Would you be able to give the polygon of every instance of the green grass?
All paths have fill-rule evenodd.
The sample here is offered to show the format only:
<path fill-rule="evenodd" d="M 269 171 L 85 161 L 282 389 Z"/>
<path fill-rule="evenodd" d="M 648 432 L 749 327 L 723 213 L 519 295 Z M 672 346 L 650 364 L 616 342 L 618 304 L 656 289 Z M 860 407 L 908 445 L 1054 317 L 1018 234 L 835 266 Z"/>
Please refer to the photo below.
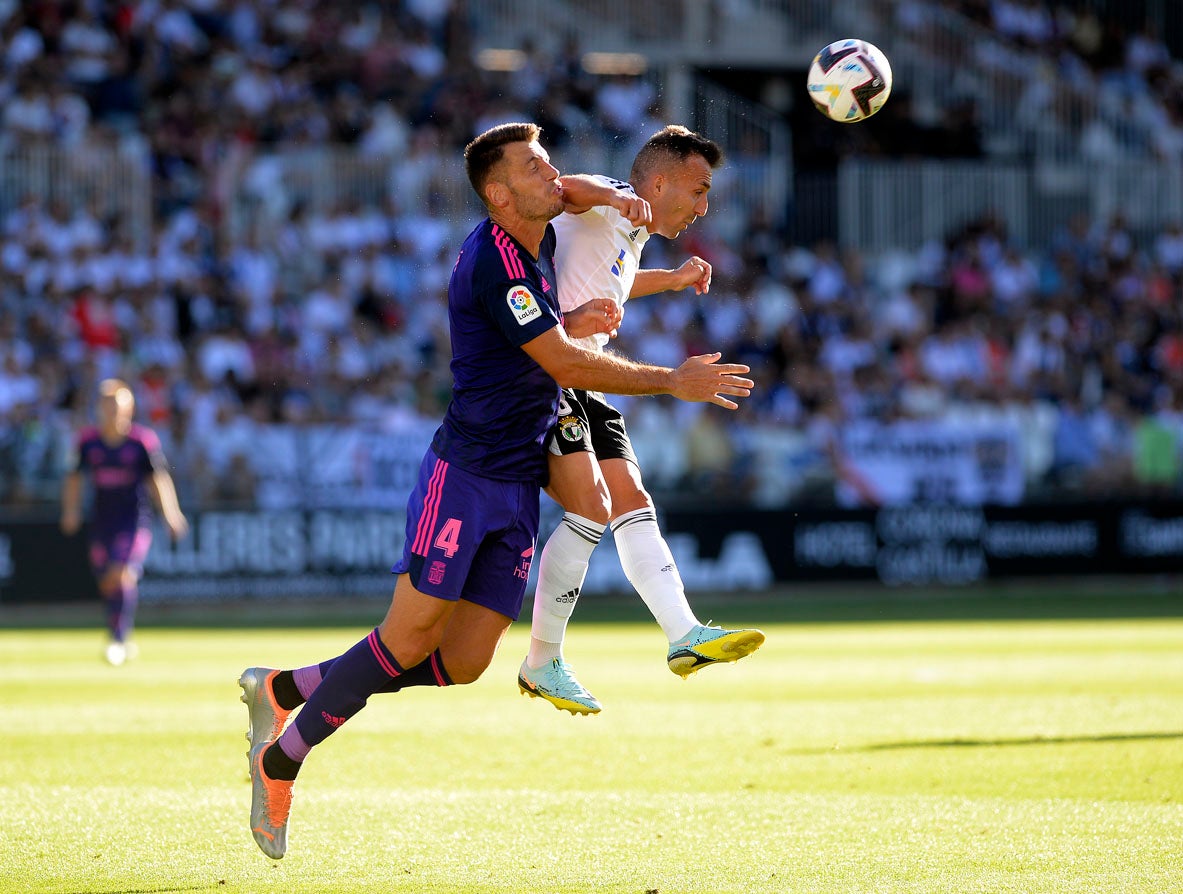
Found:
<path fill-rule="evenodd" d="M 0 892 L 631 892 L 1163 892 L 1183 889 L 1183 619 L 1161 611 L 1150 617 L 961 620 L 802 621 L 768 624 L 768 644 L 754 658 L 680 681 L 663 667 L 664 642 L 653 624 L 574 622 L 567 654 L 606 708 L 597 718 L 574 718 L 517 695 L 514 681 L 529 625 L 516 624 L 486 677 L 469 687 L 381 696 L 313 754 L 298 784 L 287 858 L 275 864 L 257 852 L 247 828 L 249 788 L 237 674 L 252 662 L 291 666 L 339 654 L 366 629 L 141 629 L 142 658 L 121 670 L 100 663 L 101 636 L 91 629 L 0 630 Z M 761 606 L 753 602 L 742 614 L 754 621 Z"/>

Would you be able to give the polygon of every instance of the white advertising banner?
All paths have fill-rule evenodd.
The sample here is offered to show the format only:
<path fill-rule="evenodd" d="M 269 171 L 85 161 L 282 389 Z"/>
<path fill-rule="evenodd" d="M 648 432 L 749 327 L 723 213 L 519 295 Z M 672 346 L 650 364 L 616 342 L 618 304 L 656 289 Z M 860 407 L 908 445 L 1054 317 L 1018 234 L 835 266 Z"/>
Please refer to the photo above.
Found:
<path fill-rule="evenodd" d="M 836 461 L 836 498 L 841 507 L 901 506 L 932 503 L 969 506 L 1018 504 L 1024 496 L 1024 478 L 1018 427 L 1011 425 L 960 423 L 937 421 L 906 421 L 889 424 L 858 423 L 848 426 L 839 437 Z"/>
<path fill-rule="evenodd" d="M 316 426 L 300 428 L 280 425 L 260 427 L 250 459 L 259 481 L 257 504 L 266 509 L 360 507 L 401 511 L 417 480 L 420 464 L 438 425 L 438 421 L 410 418 L 377 430 L 343 426 Z"/>

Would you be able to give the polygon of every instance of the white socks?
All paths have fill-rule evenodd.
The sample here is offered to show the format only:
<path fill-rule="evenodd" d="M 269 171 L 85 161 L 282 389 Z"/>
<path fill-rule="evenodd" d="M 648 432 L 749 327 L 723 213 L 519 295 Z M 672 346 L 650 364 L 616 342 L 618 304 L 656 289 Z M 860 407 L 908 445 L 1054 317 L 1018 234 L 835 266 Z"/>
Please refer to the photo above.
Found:
<path fill-rule="evenodd" d="M 527 658 L 528 666 L 536 668 L 562 655 L 562 645 L 568 620 L 572 614 L 586 575 L 591 554 L 601 538 L 606 526 L 567 512 L 544 545 L 539 562 L 539 575 L 533 606 L 530 649 Z"/>
<path fill-rule="evenodd" d="M 590 557 L 601 538 L 606 526 L 567 512 L 544 546 L 539 561 L 539 574 L 532 614 L 531 640 L 526 663 L 536 669 L 562 654 L 562 646 L 568 621 L 572 614 L 587 572 Z M 654 510 L 646 507 L 622 515 L 611 524 L 622 568 L 671 643 L 677 641 L 699 622 L 687 603 L 683 584 L 668 546 L 659 529 Z"/>
<path fill-rule="evenodd" d="M 683 584 L 671 553 L 658 527 L 654 510 L 646 507 L 622 515 L 611 524 L 621 565 L 626 575 L 649 609 L 671 644 L 683 636 L 699 623 L 686 601 Z"/>

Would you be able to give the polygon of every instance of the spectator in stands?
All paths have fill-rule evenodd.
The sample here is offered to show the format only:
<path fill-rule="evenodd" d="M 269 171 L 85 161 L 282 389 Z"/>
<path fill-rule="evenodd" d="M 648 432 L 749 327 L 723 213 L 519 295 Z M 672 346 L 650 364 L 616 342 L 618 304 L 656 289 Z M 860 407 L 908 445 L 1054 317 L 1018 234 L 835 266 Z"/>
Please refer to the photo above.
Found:
<path fill-rule="evenodd" d="M 1077 489 L 1088 476 L 1094 472 L 1099 462 L 1098 451 L 1090 421 L 1078 397 L 1069 395 L 1059 403 L 1057 420 L 1054 437 L 1053 458 L 1050 472 L 1055 482 L 1071 489 Z"/>
<path fill-rule="evenodd" d="M 471 122 L 494 111 L 494 77 L 474 77 L 461 6 L 445 0 L 353 11 L 321 0 L 281 5 L 265 15 L 258 3 L 13 4 L 0 26 L 0 145 L 24 152 L 74 147 L 63 173 L 87 159 L 96 140 L 133 156 L 146 146 L 154 173 L 151 220 L 134 220 L 115 194 L 73 195 L 57 184 L 5 207 L 0 238 L 0 354 L 16 352 L 18 372 L 0 360 L 5 394 L 36 381 L 37 398 L 0 413 L 0 442 L 37 429 L 38 445 L 63 436 L 77 392 L 119 374 L 140 389 L 165 370 L 157 407 L 170 400 L 177 433 L 199 431 L 216 416 L 210 403 L 234 408 L 260 394 L 268 407 L 269 424 L 420 411 L 435 417 L 450 383 L 441 287 L 454 261 L 447 250 L 465 221 L 446 219 L 447 149 L 471 136 Z M 842 257 L 832 246 L 795 244 L 769 224 L 766 208 L 679 247 L 712 260 L 715 298 L 707 316 L 692 298 L 630 320 L 623 349 L 648 357 L 650 350 L 671 358 L 706 340 L 751 359 L 778 385 L 760 393 L 759 412 L 805 431 L 832 400 L 858 415 L 890 421 L 895 412 L 953 419 L 968 408 L 1045 419 L 1073 394 L 1096 437 L 1103 468 L 1120 465 L 1113 452 L 1156 456 L 1153 424 L 1140 439 L 1120 434 L 1167 412 L 1160 394 L 1183 393 L 1181 323 L 1174 311 L 1183 281 L 1183 225 L 1080 217 L 1047 244 L 1018 245 L 994 221 L 969 226 L 944 246 L 917 248 L 906 259 L 908 276 L 892 279 L 881 259 Z M 1008 53 L 1033 45 L 1055 63 L 1048 73 L 1053 105 L 1079 110 L 1057 93 L 1064 76 L 1082 82 L 1101 105 L 1137 103 L 1166 157 L 1176 157 L 1182 76 L 1154 29 L 1124 30 L 1092 10 L 1028 0 L 942 4 L 913 0 L 899 11 L 910 34 L 932 25 L 938 12 L 998 25 Z M 575 36 L 532 53 L 560 142 L 611 158 L 612 138 L 652 112 L 650 78 L 593 76 Z M 348 139 L 382 162 L 387 194 L 324 206 L 313 191 L 280 195 L 288 187 L 259 162 L 277 144 L 322 145 Z M 976 130 L 944 108 L 956 135 L 910 127 L 866 148 L 914 152 L 919 133 L 928 152 Z M 254 234 L 232 202 L 234 171 L 249 172 L 274 229 Z M 756 405 L 728 422 L 737 443 L 771 417 L 757 414 Z M 658 433 L 674 423 L 661 401 L 635 402 Z M 984 353 L 988 387 L 966 388 L 966 374 L 948 375 L 948 361 L 979 370 Z M 1102 149 L 1128 153 L 1145 151 L 1107 131 L 1085 136 Z M 23 493 L 46 493 L 39 462 L 24 463 Z M 1054 442 L 1043 423 L 1032 425 L 1030 455 L 1049 453 Z M 896 95 L 882 115 L 924 112 Z M 888 381 L 871 380 L 864 354 L 872 353 Z M 387 395 L 379 411 L 359 396 Z M 1120 476 L 1086 475 L 1080 487 Z M 852 321 L 873 319 L 869 338 Z M 877 395 L 885 388 L 896 396 L 893 409 Z M 373 336 L 360 334 L 358 319 L 372 322 Z M 535 85 L 516 102 L 536 103 Z M 660 243 L 646 249 L 665 266 Z"/>

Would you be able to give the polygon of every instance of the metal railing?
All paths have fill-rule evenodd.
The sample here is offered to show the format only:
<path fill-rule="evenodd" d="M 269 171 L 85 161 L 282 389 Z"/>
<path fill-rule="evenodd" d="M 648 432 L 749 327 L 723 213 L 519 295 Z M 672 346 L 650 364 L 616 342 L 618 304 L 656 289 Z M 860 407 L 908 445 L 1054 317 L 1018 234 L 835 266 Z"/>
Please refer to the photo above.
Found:
<path fill-rule="evenodd" d="M 467 9 L 477 47 L 520 51 L 527 44 L 544 52 L 559 52 L 567 36 L 575 36 L 580 53 L 636 53 L 662 102 L 664 115 L 668 121 L 684 122 L 722 144 L 729 158 L 727 170 L 719 176 L 729 187 L 720 193 L 715 225 L 733 231 L 742 224 L 745 211 L 758 210 L 762 218 L 778 225 L 784 223 L 792 191 L 791 131 L 781 115 L 700 75 L 689 74 L 695 63 L 725 64 L 731 57 L 752 64 L 784 65 L 788 44 L 805 40 L 798 63 L 806 64 L 822 38 L 808 35 L 834 32 L 836 17 L 833 4 L 819 0 L 737 0 L 726 4 L 687 0 L 656 0 L 639 4 L 621 0 L 472 0 Z M 613 146 L 599 147 L 587 139 L 563 150 L 568 170 L 593 170 L 624 176 L 632 162 Z M 847 14 L 866 0 L 853 0 L 841 5 Z"/>
<path fill-rule="evenodd" d="M 145 150 L 132 146 L 122 147 L 93 145 L 74 149 L 37 145 L 13 145 L 0 152 L 0 218 L 17 207 L 29 196 L 35 196 L 45 205 L 62 203 L 69 209 L 91 208 L 104 218 L 118 219 L 140 247 L 145 247 L 152 233 L 152 185 L 150 167 Z"/>
<path fill-rule="evenodd" d="M 469 186 L 458 151 L 449 150 L 420 159 L 373 157 L 347 147 L 280 149 L 257 157 L 243 171 L 232 192 L 227 223 L 232 238 L 251 231 L 263 236 L 285 221 L 297 204 L 308 211 L 326 211 L 346 205 L 385 206 L 392 200 L 401 211 L 429 208 L 431 213 L 457 220 L 479 217 L 483 213 Z M 694 81 L 695 98 L 686 123 L 723 145 L 728 160 L 718 178 L 728 186 L 719 190 L 714 221 L 733 236 L 755 210 L 772 224 L 783 224 L 792 192 L 791 137 L 787 123 L 774 112 L 701 77 Z M 596 132 L 584 132 L 552 151 L 552 158 L 563 173 L 604 173 L 626 179 L 636 150 L 649 133 L 637 134 L 634 140 L 611 140 Z M 424 170 L 415 180 L 419 190 L 409 192 L 400 187 L 399 168 L 412 163 Z M 659 96 L 666 87 L 656 72 L 648 73 Z"/>
<path fill-rule="evenodd" d="M 923 161 L 907 162 L 851 160 L 840 165 L 838 181 L 840 243 L 871 255 L 895 249 L 914 249 L 932 240 L 942 240 L 966 223 L 990 212 L 1005 224 L 1009 240 L 1022 247 L 1046 246 L 1056 232 L 1082 213 L 1094 220 L 1106 220 L 1120 212 L 1133 231 L 1149 233 L 1165 224 L 1183 219 L 1183 172 L 1177 165 L 1139 163 L 1018 165 L 994 161 Z"/>
<path fill-rule="evenodd" d="M 717 193 L 722 230 L 735 238 L 751 218 L 765 220 L 777 226 L 784 225 L 792 195 L 792 151 L 790 130 L 782 118 L 771 110 L 742 98 L 710 81 L 700 77 L 697 84 L 696 129 L 725 146 L 728 154 L 720 180 L 726 180 L 728 189 Z"/>
<path fill-rule="evenodd" d="M 416 163 L 427 166 L 413 191 L 401 187 L 398 173 L 406 158 L 376 158 L 347 147 L 318 147 L 276 151 L 258 156 L 244 171 L 231 190 L 226 223 L 228 235 L 236 240 L 251 232 L 264 240 L 286 222 L 297 205 L 308 213 L 326 213 L 349 206 L 391 208 L 404 213 L 428 213 L 454 221 L 476 220 L 483 214 L 464 173 L 459 152 L 446 152 Z M 756 210 L 764 219 L 779 225 L 784 219 L 792 188 L 789 129 L 770 111 L 737 98 L 719 86 L 703 81 L 698 86 L 698 110 L 692 125 L 724 146 L 727 160 L 718 177 L 721 186 L 711 220 L 733 237 Z M 573 139 L 551 155 L 563 173 L 602 173 L 627 178 L 635 147 L 592 138 Z"/>
<path fill-rule="evenodd" d="M 466 9 L 478 47 L 518 48 L 525 37 L 542 49 L 555 49 L 569 34 L 575 36 L 582 51 L 637 52 L 657 61 L 709 61 L 713 64 L 733 62 L 768 65 L 801 65 L 808 62 L 818 47 L 845 34 L 836 33 L 857 23 L 867 0 L 848 0 L 838 5 L 826 0 L 734 0 L 728 3 L 709 3 L 702 0 L 648 0 L 642 4 L 625 0 L 470 0 Z"/>
<path fill-rule="evenodd" d="M 242 173 L 231 190 L 226 225 L 231 238 L 239 238 L 249 232 L 265 239 L 287 220 L 297 206 L 309 213 L 324 213 L 351 207 L 394 209 L 403 212 L 424 208 L 452 220 L 476 219 L 482 212 L 466 177 L 459 152 L 444 152 L 420 159 L 377 157 L 349 147 L 324 146 L 308 148 L 282 149 L 257 156 Z M 422 172 L 409 188 L 399 177 L 399 166 L 417 164 Z"/>
<path fill-rule="evenodd" d="M 969 19 L 949 3 L 927 2 L 901 3 L 897 0 L 736 0 L 730 3 L 708 3 L 701 0 L 654 0 L 641 4 L 626 0 L 471 0 L 468 7 L 478 45 L 517 48 L 527 39 L 542 50 L 555 50 L 568 35 L 574 35 L 581 50 L 640 54 L 655 66 L 740 64 L 768 68 L 804 68 L 819 47 L 836 38 L 857 36 L 878 44 L 891 59 L 897 92 L 909 95 L 916 118 L 931 124 L 945 124 L 968 99 L 974 104 L 985 149 L 994 156 L 1073 159 L 1086 150 L 1090 140 L 1123 157 L 1146 157 L 1152 154 L 1153 133 L 1124 106 L 1102 106 L 1093 77 L 1081 69 L 1071 78 L 1057 70 L 1054 54 L 1020 46 Z"/>
<path fill-rule="evenodd" d="M 909 93 L 915 115 L 936 125 L 947 121 L 947 111 L 970 99 L 975 103 L 985 150 L 993 155 L 1074 161 L 1085 151 L 1087 140 L 1101 133 L 1112 152 L 1125 157 L 1146 157 L 1150 152 L 1153 134 L 1124 107 L 1101 106 L 1093 77 L 1082 70 L 1072 79 L 1057 71 L 1055 58 L 1031 48 L 1021 47 L 946 5 L 933 2 L 912 4 L 908 18 L 896 19 L 901 5 L 893 0 L 879 0 L 876 14 L 868 20 L 868 39 L 882 41 L 892 63 L 897 91 Z"/>

